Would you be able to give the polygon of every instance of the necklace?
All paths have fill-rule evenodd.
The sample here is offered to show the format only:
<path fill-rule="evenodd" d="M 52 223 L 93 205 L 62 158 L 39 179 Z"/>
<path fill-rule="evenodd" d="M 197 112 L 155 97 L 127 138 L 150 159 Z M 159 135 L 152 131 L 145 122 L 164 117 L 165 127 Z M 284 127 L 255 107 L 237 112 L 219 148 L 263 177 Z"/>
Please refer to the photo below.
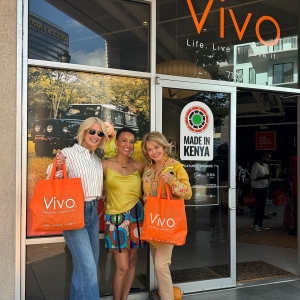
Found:
<path fill-rule="evenodd" d="M 120 162 L 119 162 L 117 158 L 115 156 L 116 162 L 120 164 L 122 169 L 122 173 L 124 176 L 125 170 L 127 168 L 128 160 L 125 164 Z"/>

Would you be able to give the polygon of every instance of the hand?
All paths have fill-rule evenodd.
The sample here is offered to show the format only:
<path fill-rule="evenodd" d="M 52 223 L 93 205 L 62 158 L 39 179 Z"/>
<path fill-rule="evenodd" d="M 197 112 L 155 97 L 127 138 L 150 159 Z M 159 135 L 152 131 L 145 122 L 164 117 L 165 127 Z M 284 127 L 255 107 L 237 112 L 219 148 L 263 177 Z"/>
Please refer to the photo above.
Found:
<path fill-rule="evenodd" d="M 63 163 L 65 162 L 66 158 L 61 151 L 62 150 L 58 150 L 57 152 L 56 159 L 57 168 L 55 169 L 58 171 L 62 170 Z"/>
<path fill-rule="evenodd" d="M 163 173 L 160 177 L 162 180 L 164 182 L 169 184 L 174 180 L 175 176 L 172 174 L 168 172 Z"/>
<path fill-rule="evenodd" d="M 57 171 L 56 171 L 55 175 L 55 179 L 62 179 L 63 177 L 63 171 L 61 170 Z"/>

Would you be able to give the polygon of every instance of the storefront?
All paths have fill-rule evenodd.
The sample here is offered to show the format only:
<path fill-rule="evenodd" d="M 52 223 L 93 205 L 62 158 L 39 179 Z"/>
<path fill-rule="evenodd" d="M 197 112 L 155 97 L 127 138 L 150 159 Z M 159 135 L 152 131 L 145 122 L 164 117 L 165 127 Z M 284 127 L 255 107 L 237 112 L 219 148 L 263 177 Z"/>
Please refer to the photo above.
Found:
<path fill-rule="evenodd" d="M 14 272 L 8 272 L 7 285 L 11 287 L 5 291 L 6 282 L 3 277 L 1 293 L 9 297 L 14 294 L 16 299 L 68 299 L 72 262 L 60 232 L 36 232 L 32 230 L 32 219 L 29 206 L 37 181 L 45 177 L 46 167 L 52 160 L 57 150 L 73 144 L 78 124 L 90 115 L 113 121 L 116 130 L 124 126 L 131 126 L 140 138 L 151 130 L 161 131 L 174 146 L 172 156 L 185 164 L 193 190 L 192 200 L 185 203 L 189 230 L 186 245 L 174 249 L 171 270 L 174 283 L 187 294 L 237 286 L 237 264 L 241 262 L 237 247 L 236 188 L 236 161 L 254 161 L 265 150 L 272 154 L 273 181 L 280 181 L 289 156 L 300 148 L 297 136 L 300 113 L 298 103 L 300 92 L 298 80 L 298 35 L 300 8 L 296 0 L 215 1 L 211 0 L 103 0 L 99 1 L 21 0 L 9 11 L 15 11 L 17 25 L 15 52 L 16 70 L 8 76 L 15 85 L 17 103 L 12 111 L 17 134 L 17 141 L 2 150 L 5 155 L 13 148 L 16 154 L 16 162 L 8 161 L 2 163 L 13 163 L 15 171 L 2 179 L 6 186 L 14 186 L 14 197 L 8 202 L 2 198 L 6 206 L 13 200 L 11 210 L 3 209 L 3 218 L 13 214 L 11 227 L 2 232 L 6 240 L 1 265 L 7 261 L 14 266 Z M 154 270 L 148 249 L 139 250 L 136 273 L 129 299 L 149 299 L 149 293 L 157 288 Z M 181 112 L 194 101 L 206 104 L 212 117 L 199 109 L 192 106 L 193 113 L 186 113 L 191 131 L 199 130 L 210 121 L 213 126 L 212 139 L 202 142 L 191 139 L 182 140 L 181 131 L 182 122 Z M 99 283 L 102 297 L 112 299 L 112 278 L 114 271 L 114 260 L 105 250 L 102 222 L 99 231 L 101 252 L 99 263 Z M 294 279 L 299 273 L 299 253 L 295 250 L 297 259 L 292 262 Z M 3 98 L 13 90 L 14 86 L 3 86 Z M 135 159 L 143 161 L 141 153 L 136 150 Z M 7 130 L 3 130 L 3 135 L 7 137 Z M 8 105 L 3 99 L 3 108 Z M 204 148 L 209 143 L 210 150 Z"/>

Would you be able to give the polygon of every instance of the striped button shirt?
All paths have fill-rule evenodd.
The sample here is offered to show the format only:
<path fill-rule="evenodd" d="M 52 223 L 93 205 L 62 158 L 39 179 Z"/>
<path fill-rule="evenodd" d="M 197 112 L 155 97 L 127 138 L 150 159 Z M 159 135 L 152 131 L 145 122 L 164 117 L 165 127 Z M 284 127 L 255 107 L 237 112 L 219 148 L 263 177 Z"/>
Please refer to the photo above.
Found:
<path fill-rule="evenodd" d="M 101 159 L 94 153 L 90 153 L 88 149 L 78 144 L 75 144 L 71 147 L 62 149 L 61 151 L 66 157 L 66 166 L 69 179 L 70 178 L 81 178 L 84 193 L 86 201 L 96 197 L 100 197 L 102 193 L 103 185 L 103 171 Z M 49 177 L 51 173 L 52 166 L 49 166 L 47 172 Z"/>

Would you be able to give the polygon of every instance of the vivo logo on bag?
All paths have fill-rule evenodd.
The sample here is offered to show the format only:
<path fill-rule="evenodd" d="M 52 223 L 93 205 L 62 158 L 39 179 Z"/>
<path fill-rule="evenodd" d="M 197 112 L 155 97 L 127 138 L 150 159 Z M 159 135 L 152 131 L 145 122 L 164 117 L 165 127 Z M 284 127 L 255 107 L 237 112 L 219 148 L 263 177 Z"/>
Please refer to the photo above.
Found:
<path fill-rule="evenodd" d="M 281 194 L 282 195 L 278 195 L 277 194 L 278 200 L 282 201 L 285 201 L 286 200 L 285 195 Z"/>
<path fill-rule="evenodd" d="M 47 201 L 46 197 L 44 197 L 44 201 L 46 209 L 47 209 L 51 208 L 55 210 L 57 209 L 61 209 L 64 207 L 70 209 L 75 207 L 76 203 L 74 199 L 70 198 L 66 200 L 59 200 L 55 198 L 57 197 L 52 197 L 51 200 Z"/>
<path fill-rule="evenodd" d="M 151 224 L 152 224 L 156 221 L 157 221 L 156 225 L 159 226 L 164 226 L 165 223 L 168 227 L 170 227 L 171 228 L 175 226 L 175 220 L 171 218 L 165 219 L 167 218 L 161 219 L 159 214 L 156 214 L 154 218 L 153 217 L 152 213 L 150 213 Z"/>

